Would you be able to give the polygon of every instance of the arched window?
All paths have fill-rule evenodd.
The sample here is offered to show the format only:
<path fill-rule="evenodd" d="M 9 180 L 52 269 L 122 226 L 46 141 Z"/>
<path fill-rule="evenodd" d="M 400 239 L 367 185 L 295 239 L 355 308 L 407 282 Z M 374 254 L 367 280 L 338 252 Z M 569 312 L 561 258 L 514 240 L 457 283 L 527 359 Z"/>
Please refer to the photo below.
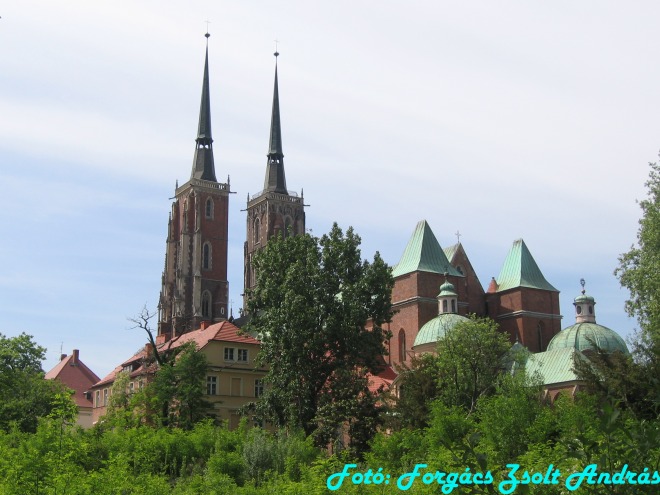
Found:
<path fill-rule="evenodd" d="M 543 339 L 544 327 L 545 327 L 544 323 L 540 321 L 537 325 L 538 350 L 541 352 L 543 351 Z"/>
<path fill-rule="evenodd" d="M 291 218 L 287 216 L 284 221 L 284 237 L 290 236 L 294 235 L 292 228 L 292 222 Z"/>
<path fill-rule="evenodd" d="M 447 299 L 444 299 L 442 302 L 443 313 L 447 313 L 448 311 L 448 306 Z"/>
<path fill-rule="evenodd" d="M 454 299 L 451 300 L 451 305 L 452 313 L 457 313 L 456 306 L 456 300 Z"/>
<path fill-rule="evenodd" d="M 209 197 L 206 202 L 205 209 L 205 215 L 207 219 L 213 219 L 213 200 Z"/>
<path fill-rule="evenodd" d="M 404 329 L 400 329 L 399 334 L 399 361 L 403 363 L 406 359 L 406 337 Z"/>
<path fill-rule="evenodd" d="M 205 269 L 211 269 L 212 263 L 212 251 L 210 243 L 206 242 L 203 246 L 202 261 L 202 268 Z"/>
<path fill-rule="evenodd" d="M 259 243 L 261 238 L 260 233 L 261 227 L 261 223 L 259 218 L 256 218 L 254 222 L 254 229 L 253 234 L 254 240 L 254 244 L 258 244 Z"/>
<path fill-rule="evenodd" d="M 212 318 L 211 305 L 211 295 L 208 291 L 204 291 L 202 295 L 201 307 L 202 313 L 202 317 L 207 318 Z"/>

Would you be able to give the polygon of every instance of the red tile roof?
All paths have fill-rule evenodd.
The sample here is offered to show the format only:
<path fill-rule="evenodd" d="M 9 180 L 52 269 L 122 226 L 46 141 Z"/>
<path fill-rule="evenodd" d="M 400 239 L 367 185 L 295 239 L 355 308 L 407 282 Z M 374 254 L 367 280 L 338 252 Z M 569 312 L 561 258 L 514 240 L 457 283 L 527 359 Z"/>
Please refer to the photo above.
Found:
<path fill-rule="evenodd" d="M 388 365 L 377 375 L 368 375 L 369 385 L 369 390 L 373 393 L 377 393 L 382 385 L 383 390 L 389 390 L 392 383 L 397 376 L 397 375 L 393 368 Z"/>
<path fill-rule="evenodd" d="M 63 357 L 58 364 L 45 375 L 45 379 L 57 379 L 75 392 L 73 398 L 76 403 L 79 407 L 90 407 L 93 403 L 85 397 L 84 392 L 89 391 L 94 384 L 99 381 L 99 377 L 84 364 L 79 358 L 78 351 L 74 351 L 72 355 Z"/>
<path fill-rule="evenodd" d="M 158 346 L 159 352 L 167 351 L 178 347 L 192 341 L 196 343 L 198 350 L 204 347 L 211 341 L 231 342 L 245 344 L 252 344 L 259 345 L 260 341 L 248 335 L 239 335 L 240 329 L 228 321 L 223 321 L 200 329 L 183 334 Z M 115 379 L 117 374 L 121 372 L 126 366 L 136 363 L 140 363 L 138 367 L 131 372 L 131 377 L 142 375 L 150 370 L 145 369 L 142 362 L 146 355 L 145 349 L 143 349 L 118 366 L 105 377 L 94 385 L 95 388 L 106 384 L 111 384 Z"/>

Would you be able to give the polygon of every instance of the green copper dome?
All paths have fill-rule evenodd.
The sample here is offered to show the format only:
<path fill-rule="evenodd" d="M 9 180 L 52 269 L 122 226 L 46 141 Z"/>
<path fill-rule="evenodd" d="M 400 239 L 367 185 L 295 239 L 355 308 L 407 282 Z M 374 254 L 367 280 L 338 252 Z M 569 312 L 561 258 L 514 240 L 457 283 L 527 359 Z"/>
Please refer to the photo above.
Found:
<path fill-rule="evenodd" d="M 595 299 L 591 296 L 585 295 L 587 294 L 583 294 L 579 296 L 578 296 L 574 299 L 574 303 L 590 303 L 594 304 L 595 303 Z"/>
<path fill-rule="evenodd" d="M 453 313 L 443 313 L 428 322 L 421 328 L 416 337 L 414 343 L 413 348 L 422 345 L 436 342 L 445 336 L 446 332 L 461 322 L 470 321 L 466 317 Z"/>
<path fill-rule="evenodd" d="M 626 354 L 629 353 L 627 346 L 622 338 L 614 331 L 608 328 L 598 324 L 589 322 L 581 322 L 566 328 L 553 337 L 547 348 L 548 351 L 569 348 L 574 348 L 579 351 L 594 350 L 596 346 L 608 352 L 612 352 L 619 351 Z"/>
<path fill-rule="evenodd" d="M 440 287 L 440 292 L 437 297 L 452 296 L 457 296 L 454 285 L 447 281 L 445 281 Z"/>

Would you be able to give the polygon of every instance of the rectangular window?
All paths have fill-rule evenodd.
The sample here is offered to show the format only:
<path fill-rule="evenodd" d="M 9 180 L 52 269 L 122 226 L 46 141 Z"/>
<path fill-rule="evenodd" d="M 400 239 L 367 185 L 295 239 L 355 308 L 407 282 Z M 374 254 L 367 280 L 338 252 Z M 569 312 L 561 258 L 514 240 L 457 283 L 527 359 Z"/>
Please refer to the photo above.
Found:
<path fill-rule="evenodd" d="M 108 400 L 108 389 L 104 389 L 103 392 L 103 406 L 107 406 Z"/>
<path fill-rule="evenodd" d="M 101 394 L 100 390 L 97 390 L 95 396 L 95 405 L 96 407 L 100 407 L 101 405 Z"/>
<path fill-rule="evenodd" d="M 225 361 L 234 361 L 234 353 L 235 349 L 226 347 L 224 350 L 224 357 Z"/>
<path fill-rule="evenodd" d="M 254 395 L 257 399 L 263 395 L 264 389 L 263 381 L 260 379 L 255 379 L 254 391 Z"/>
<path fill-rule="evenodd" d="M 231 396 L 241 396 L 241 378 L 231 378 L 231 390 L 230 392 Z"/>
<path fill-rule="evenodd" d="M 139 390 L 142 390 L 144 385 L 144 383 L 143 379 L 140 379 L 138 382 L 138 386 Z"/>
<path fill-rule="evenodd" d="M 129 394 L 133 394 L 134 392 L 134 382 L 130 382 L 129 385 Z"/>
<path fill-rule="evenodd" d="M 207 395 L 217 395 L 217 377 L 215 376 L 207 376 Z"/>
<path fill-rule="evenodd" d="M 237 360 L 240 362 L 247 362 L 248 360 L 248 350 L 246 349 L 238 349 L 238 355 Z"/>

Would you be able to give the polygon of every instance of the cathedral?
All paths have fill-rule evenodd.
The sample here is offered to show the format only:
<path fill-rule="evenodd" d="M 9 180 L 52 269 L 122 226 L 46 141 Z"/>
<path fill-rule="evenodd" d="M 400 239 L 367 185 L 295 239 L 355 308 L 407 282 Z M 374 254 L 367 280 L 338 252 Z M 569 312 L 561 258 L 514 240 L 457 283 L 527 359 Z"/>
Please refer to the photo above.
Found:
<path fill-rule="evenodd" d="M 398 365 L 409 364 L 415 354 L 434 351 L 435 345 L 447 330 L 470 314 L 492 317 L 514 345 L 531 354 L 528 367 L 543 376 L 546 390 L 554 384 L 557 391 L 567 383 L 575 387 L 577 378 L 567 373 L 575 356 L 589 350 L 590 338 L 607 343 L 612 350 L 627 352 L 625 344 L 614 332 L 595 323 L 594 300 L 586 295 L 576 298 L 577 324 L 560 332 L 559 291 L 548 282 L 522 239 L 514 241 L 497 278 L 491 279 L 485 291 L 461 242 L 442 248 L 426 219 L 416 225 L 397 265 L 393 266 L 394 287 L 392 293 L 394 315 L 387 328 L 391 334 L 384 359 L 387 366 L 381 375 L 372 377 L 375 384 L 392 385 Z M 216 417 L 237 426 L 241 406 L 259 397 L 263 391 L 263 378 L 267 370 L 258 367 L 255 360 L 261 343 L 251 337 L 240 334 L 239 329 L 246 318 L 234 319 L 229 306 L 228 257 L 228 236 L 230 181 L 218 182 L 214 162 L 210 104 L 208 46 L 207 38 L 198 126 L 190 178 L 185 184 L 176 187 L 167 228 L 165 259 L 158 308 L 158 325 L 155 343 L 163 353 L 193 340 L 200 351 L 207 354 L 209 369 L 206 380 L 206 392 Z M 255 286 L 253 256 L 275 235 L 300 235 L 305 233 L 304 195 L 287 190 L 283 155 L 276 51 L 271 121 L 263 190 L 247 197 L 243 280 L 245 292 Z M 131 390 L 140 388 L 153 371 L 152 344 L 148 345 L 91 387 L 94 422 L 105 414 L 115 378 L 122 372 L 129 373 Z M 557 382 L 560 375 L 567 380 Z"/>

